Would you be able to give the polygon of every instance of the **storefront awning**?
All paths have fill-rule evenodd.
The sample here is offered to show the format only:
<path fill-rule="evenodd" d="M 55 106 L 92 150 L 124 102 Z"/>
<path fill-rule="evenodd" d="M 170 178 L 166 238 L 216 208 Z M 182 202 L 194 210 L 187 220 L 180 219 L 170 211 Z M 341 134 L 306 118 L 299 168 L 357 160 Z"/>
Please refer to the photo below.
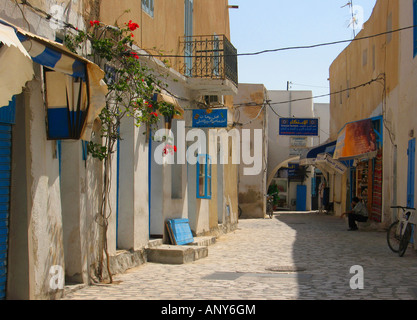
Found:
<path fill-rule="evenodd" d="M 311 165 L 315 162 L 318 155 L 320 154 L 327 153 L 331 155 L 333 155 L 334 150 L 336 145 L 336 140 L 331 142 L 320 145 L 310 149 L 306 154 L 301 157 L 300 161 L 300 165 Z"/>
<path fill-rule="evenodd" d="M 26 31 L 0 19 L 0 25 L 13 30 L 17 39 L 33 61 L 52 70 L 80 80 L 86 85 L 86 93 L 88 102 L 84 110 L 81 108 L 79 103 L 66 103 L 66 105 L 52 105 L 50 109 L 48 107 L 48 122 L 52 124 L 48 126 L 48 130 L 53 130 L 47 134 L 49 139 L 82 139 L 88 141 L 91 139 L 91 133 L 94 120 L 96 119 L 106 104 L 107 87 L 104 81 L 104 71 L 99 68 L 96 64 L 78 55 L 73 53 L 61 44 Z M 19 70 L 12 76 L 18 76 L 21 71 L 19 65 Z M 64 109 L 68 112 L 56 112 L 60 108 Z M 63 125 L 68 126 L 68 130 L 62 130 Z M 71 118 L 77 118 L 77 121 L 71 121 Z M 55 128 L 59 131 L 54 132 Z M 80 92 L 76 93 L 81 96 Z"/>
<path fill-rule="evenodd" d="M 7 106 L 12 99 L 14 95 L 21 93 L 27 81 L 30 81 L 34 75 L 33 65 L 30 56 L 19 40 L 13 28 L 0 23 L 0 107 Z"/>
<path fill-rule="evenodd" d="M 378 146 L 376 138 L 376 134 L 372 126 L 372 119 L 367 119 L 349 123 L 348 122 L 340 132 L 337 140 L 336 147 L 333 158 L 346 160 L 350 159 L 365 158 L 371 158 L 376 156 Z"/>

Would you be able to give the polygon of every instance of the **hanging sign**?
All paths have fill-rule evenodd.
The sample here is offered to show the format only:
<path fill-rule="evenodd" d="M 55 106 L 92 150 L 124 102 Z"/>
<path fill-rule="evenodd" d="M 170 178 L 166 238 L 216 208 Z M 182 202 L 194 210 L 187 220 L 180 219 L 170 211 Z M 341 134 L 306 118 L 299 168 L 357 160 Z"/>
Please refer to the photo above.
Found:
<path fill-rule="evenodd" d="M 208 128 L 223 127 L 227 127 L 227 109 L 214 109 L 216 110 L 208 109 L 197 109 L 193 111 L 193 127 L 203 127 Z"/>
<path fill-rule="evenodd" d="M 319 118 L 280 118 L 279 136 L 280 135 L 303 136 L 318 136 L 319 126 Z"/>
<path fill-rule="evenodd" d="M 344 174 L 346 172 L 347 168 L 344 164 L 339 161 L 332 158 L 331 155 L 327 154 L 319 154 L 317 157 L 315 164 L 325 164 L 327 165 L 335 171 L 340 174 Z"/>

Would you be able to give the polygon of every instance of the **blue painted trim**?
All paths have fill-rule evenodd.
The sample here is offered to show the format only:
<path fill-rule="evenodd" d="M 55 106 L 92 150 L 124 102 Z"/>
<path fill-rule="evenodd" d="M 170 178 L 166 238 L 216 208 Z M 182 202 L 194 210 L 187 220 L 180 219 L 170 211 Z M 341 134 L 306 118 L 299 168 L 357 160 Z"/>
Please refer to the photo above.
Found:
<path fill-rule="evenodd" d="M 85 161 L 87 160 L 88 154 L 88 149 L 87 144 L 88 146 L 88 141 L 82 140 L 81 139 L 82 153 L 82 160 Z"/>
<path fill-rule="evenodd" d="M 382 125 L 383 117 L 382 115 L 378 116 L 369 118 L 361 119 L 362 120 L 353 121 L 345 123 L 343 127 L 338 131 L 338 134 L 340 134 L 340 133 L 346 126 L 346 125 L 357 122 L 362 121 L 369 120 L 373 121 L 377 121 L 377 120 L 381 121 L 381 123 Z M 382 127 L 381 125 L 381 129 L 382 131 Z"/>
<path fill-rule="evenodd" d="M 150 128 L 149 133 L 149 137 L 148 156 L 148 208 L 149 212 L 148 231 L 149 237 L 151 233 L 151 202 L 152 196 L 151 192 L 152 180 L 152 153 L 152 131 Z"/>
<path fill-rule="evenodd" d="M 407 206 L 410 207 L 414 207 L 414 202 L 415 180 L 415 161 L 416 157 L 415 153 L 416 143 L 416 138 L 409 140 L 407 154 L 408 152 L 408 162 L 407 183 Z"/>
<path fill-rule="evenodd" d="M 62 163 L 61 165 L 62 159 L 61 161 L 62 157 L 62 144 L 61 140 L 57 140 L 56 145 L 57 143 L 57 156 L 59 163 L 59 177 L 61 182 L 61 173 Z"/>
<path fill-rule="evenodd" d="M 414 40 L 413 47 L 413 56 L 414 58 L 417 54 L 417 28 L 414 28 L 413 31 L 413 42 Z M 417 0 L 413 0 L 413 20 L 414 26 L 417 25 Z"/>
<path fill-rule="evenodd" d="M 118 232 L 119 220 L 119 199 L 120 179 L 120 139 L 118 139 L 117 142 L 117 148 L 116 159 L 117 163 L 116 182 L 116 247 L 117 249 L 119 230 Z M 118 127 L 118 132 L 120 132 L 120 130 Z"/>

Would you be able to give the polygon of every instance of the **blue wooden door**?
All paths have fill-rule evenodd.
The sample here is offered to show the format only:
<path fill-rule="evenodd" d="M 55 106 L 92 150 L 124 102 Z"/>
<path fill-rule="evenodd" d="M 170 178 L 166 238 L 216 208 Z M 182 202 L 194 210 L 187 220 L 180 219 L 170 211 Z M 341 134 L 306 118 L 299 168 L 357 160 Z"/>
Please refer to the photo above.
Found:
<path fill-rule="evenodd" d="M 306 203 L 307 191 L 307 187 L 304 185 L 297 185 L 296 202 L 296 210 L 299 211 L 306 211 Z"/>
<path fill-rule="evenodd" d="M 11 158 L 12 136 L 12 125 L 15 121 L 15 98 L 13 98 L 12 102 L 7 106 L 0 108 L 0 300 L 6 299 L 7 269 L 8 245 L 8 235 L 10 196 L 11 174 Z"/>
<path fill-rule="evenodd" d="M 415 138 L 411 140 L 410 139 L 407 152 L 408 154 L 408 164 L 407 183 L 407 206 L 410 207 L 414 207 L 414 200 L 415 178 L 415 154 L 416 140 Z"/>

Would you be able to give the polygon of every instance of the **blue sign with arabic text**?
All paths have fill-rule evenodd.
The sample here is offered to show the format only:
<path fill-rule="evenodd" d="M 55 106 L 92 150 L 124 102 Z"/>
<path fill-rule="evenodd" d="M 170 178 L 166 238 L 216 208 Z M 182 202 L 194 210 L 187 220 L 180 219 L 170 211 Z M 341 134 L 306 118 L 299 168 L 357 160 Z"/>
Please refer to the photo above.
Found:
<path fill-rule="evenodd" d="M 302 136 L 318 136 L 319 126 L 319 118 L 280 118 L 279 135 Z"/>
<path fill-rule="evenodd" d="M 208 128 L 223 127 L 227 127 L 227 109 L 214 109 L 216 110 L 208 109 L 197 109 L 193 111 L 193 120 L 192 127 L 203 127 Z"/>

